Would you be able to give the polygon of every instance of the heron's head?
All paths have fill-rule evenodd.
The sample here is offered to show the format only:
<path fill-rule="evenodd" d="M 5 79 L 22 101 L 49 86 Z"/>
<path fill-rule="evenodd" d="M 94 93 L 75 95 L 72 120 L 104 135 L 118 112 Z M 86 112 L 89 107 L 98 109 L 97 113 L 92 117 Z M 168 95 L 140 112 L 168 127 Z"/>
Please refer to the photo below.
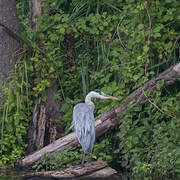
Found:
<path fill-rule="evenodd" d="M 101 91 L 97 89 L 94 90 L 89 93 L 92 98 L 108 99 L 117 100 L 121 100 L 119 98 L 108 95 Z"/>

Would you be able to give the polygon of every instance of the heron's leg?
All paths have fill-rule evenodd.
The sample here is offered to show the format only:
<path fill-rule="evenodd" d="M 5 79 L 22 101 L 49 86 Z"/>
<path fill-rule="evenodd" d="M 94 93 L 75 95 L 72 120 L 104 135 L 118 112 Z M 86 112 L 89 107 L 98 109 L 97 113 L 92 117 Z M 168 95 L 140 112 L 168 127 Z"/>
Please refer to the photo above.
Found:
<path fill-rule="evenodd" d="M 85 152 L 84 152 L 82 157 L 82 161 L 81 163 L 83 166 L 85 159 Z"/>
<path fill-rule="evenodd" d="M 90 153 L 90 163 L 92 160 L 92 153 Z"/>

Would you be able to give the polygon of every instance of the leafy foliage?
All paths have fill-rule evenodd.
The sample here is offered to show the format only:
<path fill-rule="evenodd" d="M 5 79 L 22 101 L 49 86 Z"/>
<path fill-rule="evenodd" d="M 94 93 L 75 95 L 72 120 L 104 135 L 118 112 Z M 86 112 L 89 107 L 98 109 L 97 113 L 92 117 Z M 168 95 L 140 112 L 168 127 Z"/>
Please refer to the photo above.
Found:
<path fill-rule="evenodd" d="M 26 62 L 20 62 L 16 64 L 16 68 L 12 74 L 11 72 L 9 84 L 6 83 L 3 89 L 3 93 L 7 96 L 5 100 L 1 96 L 2 101 L 5 101 L 3 105 L 1 105 L 1 111 L 2 115 L 0 119 L 1 123 L 1 138 L 0 142 L 1 146 L 0 151 L 0 165 L 4 163 L 5 164 L 9 162 L 11 159 L 11 163 L 17 159 L 21 157 L 23 151 L 26 146 L 25 142 L 24 141 L 24 137 L 27 133 L 27 129 L 29 120 L 28 117 L 30 117 L 30 106 L 32 105 L 32 101 L 28 98 L 30 97 L 29 92 L 29 83 L 27 77 L 27 67 Z"/>
<path fill-rule="evenodd" d="M 23 61 L 18 61 L 16 68 L 10 79 L 9 84 L 13 86 L 9 90 L 5 87 L 6 101 L 1 108 L 1 113 L 4 114 L 0 120 L 2 129 L 1 140 L 0 163 L 5 164 L 9 162 L 13 162 L 22 155 L 26 146 L 24 142 L 24 138 L 27 132 L 28 123 L 32 116 L 33 108 L 34 104 L 40 100 L 46 100 L 45 92 L 46 88 L 51 86 L 51 79 L 56 78 L 59 91 L 56 98 L 63 102 L 60 111 L 64 114 L 61 119 L 64 129 L 64 134 L 67 134 L 72 118 L 72 109 L 75 104 L 83 100 L 86 93 L 90 90 L 97 88 L 109 94 L 123 98 L 152 78 L 172 65 L 179 61 L 178 56 L 179 41 L 178 31 L 179 27 L 178 22 L 180 18 L 178 11 L 178 1 L 167 0 L 162 2 L 156 0 L 148 1 L 107 0 L 103 1 L 86 0 L 72 1 L 57 1 L 54 8 L 52 0 L 47 0 L 50 8 L 46 10 L 44 16 L 39 18 L 40 25 L 37 32 L 32 32 L 28 27 L 27 16 L 24 16 L 22 10 L 22 1 L 19 0 L 17 6 L 19 10 L 20 18 L 24 36 L 30 40 L 34 51 L 30 58 L 26 53 L 23 57 Z M 164 89 L 160 83 L 157 93 L 152 95 L 151 92 L 145 92 L 150 101 L 146 100 L 136 107 L 129 107 L 124 115 L 124 120 L 119 127 L 98 140 L 94 148 L 93 158 L 107 160 L 109 163 L 116 162 L 125 168 L 131 170 L 134 174 L 149 175 L 154 173 L 158 176 L 172 174 L 179 171 L 179 144 L 178 140 L 179 136 L 179 98 L 179 80 L 176 84 L 169 89 Z M 34 166 L 37 170 L 67 167 L 75 163 L 80 163 L 79 150 L 74 151 L 68 149 L 61 153 L 51 156 L 45 155 L 43 159 Z M 95 116 L 96 115 L 113 107 L 120 106 L 117 102 L 103 101 L 95 100 L 96 104 Z M 113 154 L 115 149 L 120 149 L 119 153 Z M 43 45 L 43 49 L 37 42 L 40 40 Z M 24 1 L 27 7 L 27 1 Z M 22 47 L 26 50 L 26 46 Z"/>
<path fill-rule="evenodd" d="M 74 149 L 72 147 L 68 147 L 62 152 L 58 152 L 55 154 L 49 155 L 51 154 L 45 153 L 44 154 L 39 161 L 34 164 L 33 169 L 35 169 L 37 171 L 45 171 L 59 169 L 72 167 L 72 166 L 80 164 L 82 160 L 83 151 L 82 148 Z M 103 160 L 107 162 L 111 162 L 112 160 L 111 151 L 109 150 L 112 150 L 112 145 L 108 139 L 108 138 L 104 139 L 100 139 L 103 141 L 101 141 L 97 144 L 95 144 L 94 148 L 94 152 L 92 158 L 94 160 Z M 90 161 L 90 155 L 86 155 L 86 161 Z"/>
<path fill-rule="evenodd" d="M 161 91 L 157 91 L 156 94 L 152 96 L 154 102 L 160 109 L 164 109 L 164 113 L 160 112 L 158 108 L 150 103 L 150 107 L 148 102 L 144 102 L 142 106 L 136 109 L 132 108 L 129 109 L 129 113 L 126 115 L 125 119 L 120 126 L 120 133 L 116 134 L 119 136 L 121 142 L 119 145 L 122 149 L 120 157 L 121 161 L 127 161 L 126 167 L 133 167 L 131 171 L 135 174 L 141 175 L 143 176 L 153 174 L 158 177 L 164 175 L 171 174 L 171 175 L 179 170 L 179 166 L 177 166 L 177 161 L 178 163 L 180 157 L 179 140 L 180 133 L 179 132 L 179 121 L 178 112 L 180 112 L 179 103 L 175 100 L 180 96 L 179 92 L 175 95 L 169 97 L 161 95 Z M 174 110 L 169 111 L 172 106 Z M 173 115 L 169 114 L 169 112 L 173 112 Z"/>
<path fill-rule="evenodd" d="M 61 153 L 57 153 L 52 155 L 47 154 L 49 153 L 44 153 L 44 154 L 40 161 L 39 161 L 32 167 L 38 171 L 43 170 L 43 171 L 46 170 L 46 171 L 50 170 L 61 169 L 65 167 L 71 167 L 77 163 L 78 162 L 80 163 L 81 162 L 76 159 L 80 157 L 79 156 L 78 152 L 76 152 L 72 151 L 70 147 L 66 149 Z"/>

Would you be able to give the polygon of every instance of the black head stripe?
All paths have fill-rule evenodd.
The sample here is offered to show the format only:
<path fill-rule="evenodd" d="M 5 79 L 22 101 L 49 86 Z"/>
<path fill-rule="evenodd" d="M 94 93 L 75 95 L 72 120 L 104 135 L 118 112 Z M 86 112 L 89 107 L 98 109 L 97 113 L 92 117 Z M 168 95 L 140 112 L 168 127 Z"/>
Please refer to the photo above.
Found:
<path fill-rule="evenodd" d="M 93 90 L 93 91 L 98 93 L 101 94 L 101 91 L 97 89 Z"/>

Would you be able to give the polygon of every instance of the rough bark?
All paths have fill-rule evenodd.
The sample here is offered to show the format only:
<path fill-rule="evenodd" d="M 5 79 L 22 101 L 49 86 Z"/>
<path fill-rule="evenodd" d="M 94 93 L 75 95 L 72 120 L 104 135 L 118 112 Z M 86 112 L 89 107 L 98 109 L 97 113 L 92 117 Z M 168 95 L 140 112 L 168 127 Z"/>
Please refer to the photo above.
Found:
<path fill-rule="evenodd" d="M 26 152 L 28 153 L 28 154 L 40 149 L 56 140 L 60 135 L 62 129 L 60 123 L 57 123 L 56 121 L 60 115 L 59 111 L 60 109 L 60 105 L 58 101 L 54 97 L 58 90 L 57 89 L 56 80 L 52 78 L 51 83 L 51 87 L 46 89 L 46 101 L 44 102 L 40 102 L 36 104 L 34 109 L 33 118 L 31 122 L 29 127 L 28 138 L 28 147 Z M 39 24 L 37 23 L 37 19 L 38 17 L 43 15 L 42 1 L 40 0 L 31 0 L 29 1 L 30 11 L 30 17 L 31 27 L 34 31 L 38 28 Z M 38 43 L 40 48 L 44 53 L 43 47 L 43 43 L 42 45 L 40 38 L 37 43 Z M 44 57 L 47 58 L 49 57 Z"/>
<path fill-rule="evenodd" d="M 19 43 L 11 36 L 5 31 L 4 30 L 2 26 L 0 26 L 0 86 L 1 88 L 1 83 L 8 77 L 11 67 L 14 65 L 17 58 L 17 51 L 19 48 Z M 14 0 L 1 0 L 0 3 L 0 23 L 3 24 L 13 31 L 18 32 L 19 28 L 18 19 L 16 8 L 16 1 Z"/>
<path fill-rule="evenodd" d="M 41 0 L 29 0 L 30 13 L 30 17 L 31 27 L 34 31 L 35 30 L 38 28 L 39 24 L 36 22 L 38 17 L 42 16 L 43 12 L 43 9 L 41 5 Z"/>
<path fill-rule="evenodd" d="M 112 111 L 105 112 L 97 117 L 95 122 L 96 126 L 96 136 L 99 136 L 103 134 L 113 127 L 121 121 L 123 120 L 123 113 L 129 105 L 134 106 L 138 105 L 141 101 L 142 99 L 146 98 L 143 92 L 150 88 L 154 91 L 156 90 L 156 85 L 157 85 L 159 81 L 164 80 L 166 86 L 171 85 L 176 79 L 180 78 L 180 63 L 179 63 L 174 66 L 168 69 L 162 73 L 160 74 L 155 78 L 149 81 L 143 85 L 143 86 L 136 90 L 128 96 L 121 102 L 121 106 L 115 109 L 110 110 Z M 30 155 L 25 157 L 25 158 L 18 161 L 16 165 L 16 167 L 21 167 L 29 165 L 40 159 L 45 152 L 52 153 L 62 151 L 68 146 L 76 146 L 78 145 L 78 141 L 74 132 L 57 140 L 45 147 L 38 151 L 37 151 Z"/>
<path fill-rule="evenodd" d="M 57 80 L 53 79 L 51 81 L 51 87 L 46 90 L 46 95 L 47 99 L 45 103 L 46 113 L 46 118 L 47 120 L 45 132 L 45 137 L 44 146 L 45 146 L 53 142 L 58 138 L 61 137 L 61 133 L 63 132 L 61 124 L 61 121 L 57 122 L 58 118 L 61 116 L 60 109 L 60 102 L 54 97 L 58 92 L 56 81 Z"/>
<path fill-rule="evenodd" d="M 108 166 L 106 162 L 102 161 L 99 161 L 95 162 L 87 163 L 83 165 L 74 166 L 74 167 L 61 170 L 51 171 L 41 172 L 37 172 L 26 174 L 26 179 L 29 175 L 31 177 L 35 176 L 42 177 L 63 178 L 75 178 L 75 177 L 79 179 L 82 178 L 103 178 L 108 177 L 112 175 L 117 173 L 115 170 L 109 167 Z"/>

